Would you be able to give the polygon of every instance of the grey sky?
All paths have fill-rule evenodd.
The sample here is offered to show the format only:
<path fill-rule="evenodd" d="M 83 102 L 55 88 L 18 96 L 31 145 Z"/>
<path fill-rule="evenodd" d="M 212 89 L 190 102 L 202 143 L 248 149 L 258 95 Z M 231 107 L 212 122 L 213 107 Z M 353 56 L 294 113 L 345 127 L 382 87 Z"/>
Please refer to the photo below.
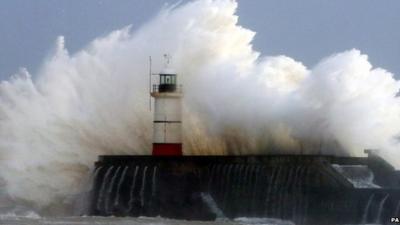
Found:
<path fill-rule="evenodd" d="M 301 1 L 293 0 L 238 0 L 239 4 L 238 12 L 240 24 L 257 32 L 254 43 L 255 49 L 266 55 L 284 54 L 292 57 L 310 67 L 323 58 L 333 53 L 353 48 L 357 48 L 370 56 L 370 60 L 374 66 L 382 67 L 394 73 L 400 78 L 400 0 L 305 0 Z M 0 79 L 5 79 L 23 66 L 34 73 L 53 45 L 57 36 L 64 35 L 66 39 L 66 45 L 70 52 L 75 52 L 100 35 L 104 35 L 115 29 L 131 24 L 135 28 L 151 18 L 162 7 L 165 2 L 177 2 L 169 0 L 41 0 L 1 0 L 0 5 Z"/>

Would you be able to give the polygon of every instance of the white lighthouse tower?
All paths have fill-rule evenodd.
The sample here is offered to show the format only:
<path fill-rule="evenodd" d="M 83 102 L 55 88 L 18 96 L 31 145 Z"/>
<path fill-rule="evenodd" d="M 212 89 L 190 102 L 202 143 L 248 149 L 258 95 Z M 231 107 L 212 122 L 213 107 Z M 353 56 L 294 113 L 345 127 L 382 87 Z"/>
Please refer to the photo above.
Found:
<path fill-rule="evenodd" d="M 150 95 L 155 98 L 154 105 L 153 139 L 153 144 L 152 155 L 159 156 L 178 156 L 182 155 L 182 133 L 181 129 L 182 125 L 182 104 L 181 100 L 183 95 L 182 94 L 181 86 L 177 86 L 177 75 L 171 67 L 170 69 L 169 58 L 166 54 L 166 67 L 158 74 L 159 78 L 159 84 L 154 84 Z"/>

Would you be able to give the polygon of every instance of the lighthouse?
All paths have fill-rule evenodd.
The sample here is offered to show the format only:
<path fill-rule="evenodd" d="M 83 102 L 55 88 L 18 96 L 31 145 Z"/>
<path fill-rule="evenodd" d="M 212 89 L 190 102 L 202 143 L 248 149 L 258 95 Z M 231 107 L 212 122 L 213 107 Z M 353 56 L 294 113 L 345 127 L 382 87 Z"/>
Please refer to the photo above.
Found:
<path fill-rule="evenodd" d="M 152 155 L 157 156 L 178 156 L 182 155 L 182 112 L 182 87 L 177 85 L 177 75 L 174 70 L 170 67 L 169 62 L 170 61 L 168 56 L 166 56 L 166 64 L 164 69 L 158 74 L 157 73 L 159 79 L 158 84 L 153 84 L 151 94 L 154 99 L 154 110 L 153 133 L 153 144 Z"/>

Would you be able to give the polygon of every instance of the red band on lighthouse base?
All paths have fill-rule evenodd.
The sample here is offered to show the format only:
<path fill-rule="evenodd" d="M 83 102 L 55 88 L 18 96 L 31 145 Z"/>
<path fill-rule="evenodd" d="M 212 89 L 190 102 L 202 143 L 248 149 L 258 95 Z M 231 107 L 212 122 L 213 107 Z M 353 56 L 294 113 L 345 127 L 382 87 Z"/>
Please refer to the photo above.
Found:
<path fill-rule="evenodd" d="M 153 148 L 152 155 L 155 156 L 181 156 L 182 154 L 182 143 L 153 143 Z"/>

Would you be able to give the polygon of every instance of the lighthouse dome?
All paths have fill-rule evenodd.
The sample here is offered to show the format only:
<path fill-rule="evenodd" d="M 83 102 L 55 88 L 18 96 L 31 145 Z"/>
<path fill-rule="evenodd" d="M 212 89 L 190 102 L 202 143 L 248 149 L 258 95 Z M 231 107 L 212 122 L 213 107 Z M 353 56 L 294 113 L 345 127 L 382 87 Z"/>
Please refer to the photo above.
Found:
<path fill-rule="evenodd" d="M 176 74 L 175 70 L 169 67 L 167 67 L 163 69 L 160 73 L 160 74 L 171 75 L 176 75 Z"/>

